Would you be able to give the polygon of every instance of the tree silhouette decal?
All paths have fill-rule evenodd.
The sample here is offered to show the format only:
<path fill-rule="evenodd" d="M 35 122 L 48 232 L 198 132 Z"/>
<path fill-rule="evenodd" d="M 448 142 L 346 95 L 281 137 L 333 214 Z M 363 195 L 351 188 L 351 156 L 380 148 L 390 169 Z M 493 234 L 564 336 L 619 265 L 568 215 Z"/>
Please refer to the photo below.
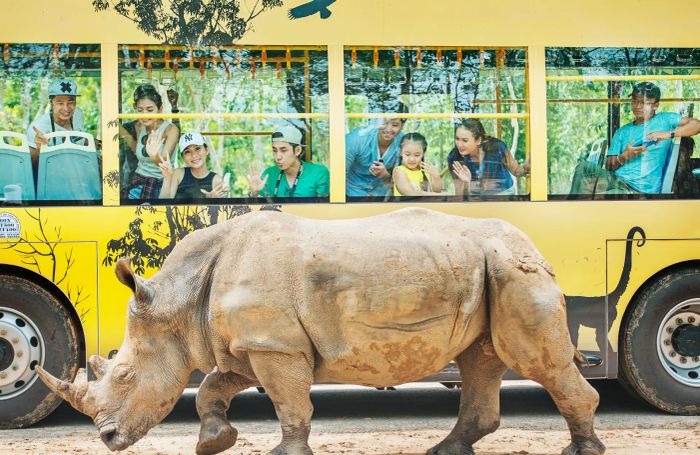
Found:
<path fill-rule="evenodd" d="M 79 315 L 80 320 L 84 322 L 85 318 L 90 309 L 81 304 L 91 296 L 86 294 L 81 284 L 71 284 L 69 273 L 76 261 L 72 247 L 68 247 L 64 244 L 60 224 L 49 229 L 49 221 L 47 217 L 42 216 L 41 208 L 35 211 L 25 209 L 27 216 L 36 224 L 31 237 L 27 229 L 17 241 L 0 245 L 0 249 L 14 250 L 22 256 L 22 263 L 35 269 L 39 274 L 47 277 L 62 290 L 73 304 Z M 41 265 L 37 258 L 47 258 L 51 268 L 50 272 L 42 269 Z"/>
<path fill-rule="evenodd" d="M 165 43 L 172 43 L 194 45 L 225 45 L 232 44 L 250 30 L 254 19 L 266 10 L 282 6 L 282 0 L 258 0 L 247 2 L 236 0 L 173 0 L 166 2 L 159 0 L 93 0 L 92 5 L 97 12 L 112 9 L 122 16 L 135 23 L 139 30 Z"/>
<path fill-rule="evenodd" d="M 112 266 L 118 258 L 125 256 L 131 257 L 131 263 L 136 273 L 143 274 L 147 268 L 156 269 L 161 267 L 165 259 L 179 241 L 191 232 L 251 212 L 251 207 L 243 205 L 241 206 L 226 205 L 222 206 L 170 206 L 164 207 L 140 206 L 135 209 L 135 215 L 126 232 L 121 237 L 107 241 L 107 252 L 102 262 L 103 266 Z M 261 210 L 279 210 L 279 206 L 273 205 L 261 207 Z M 145 221 L 144 215 L 148 215 L 149 222 Z"/>

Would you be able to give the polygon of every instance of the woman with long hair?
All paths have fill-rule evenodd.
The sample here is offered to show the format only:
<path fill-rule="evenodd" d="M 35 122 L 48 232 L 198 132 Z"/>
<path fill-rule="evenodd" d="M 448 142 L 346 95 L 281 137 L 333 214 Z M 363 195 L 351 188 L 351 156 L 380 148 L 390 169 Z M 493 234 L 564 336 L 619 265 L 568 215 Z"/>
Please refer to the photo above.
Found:
<path fill-rule="evenodd" d="M 136 125 L 136 140 L 134 144 L 134 152 L 138 163 L 125 195 L 129 199 L 158 199 L 163 182 L 163 175 L 159 164 L 165 161 L 169 161 L 179 138 L 179 128 L 167 119 L 144 118 L 139 120 Z M 137 87 L 134 93 L 134 108 L 137 113 L 163 113 L 163 104 L 161 96 L 153 85 L 144 84 Z"/>
<path fill-rule="evenodd" d="M 473 194 L 502 195 L 515 193 L 515 182 L 512 176 L 520 177 L 528 174 L 530 168 L 529 161 L 522 165 L 517 162 L 504 142 L 494 137 L 487 135 L 481 122 L 477 119 L 462 119 L 455 127 L 455 146 L 448 155 L 448 167 L 453 177 L 456 195 Z"/>

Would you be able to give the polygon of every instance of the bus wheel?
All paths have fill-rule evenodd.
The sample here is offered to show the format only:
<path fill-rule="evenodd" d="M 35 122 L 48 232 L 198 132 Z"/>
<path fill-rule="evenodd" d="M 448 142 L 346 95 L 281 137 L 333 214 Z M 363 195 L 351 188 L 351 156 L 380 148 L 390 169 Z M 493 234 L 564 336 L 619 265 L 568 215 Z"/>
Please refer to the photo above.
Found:
<path fill-rule="evenodd" d="M 40 364 L 50 373 L 63 380 L 72 380 L 77 370 L 80 356 L 78 336 L 78 330 L 71 317 L 58 300 L 45 289 L 24 278 L 0 274 L 0 429 L 17 428 L 29 426 L 50 414 L 61 402 L 61 398 L 54 394 L 44 385 L 35 372 L 35 367 Z"/>
<path fill-rule="evenodd" d="M 700 268 L 691 268 L 669 274 L 658 281 L 642 292 L 633 310 L 626 316 L 621 329 L 620 379 L 626 387 L 632 389 L 647 402 L 664 411 L 677 414 L 694 415 L 700 414 Z"/>

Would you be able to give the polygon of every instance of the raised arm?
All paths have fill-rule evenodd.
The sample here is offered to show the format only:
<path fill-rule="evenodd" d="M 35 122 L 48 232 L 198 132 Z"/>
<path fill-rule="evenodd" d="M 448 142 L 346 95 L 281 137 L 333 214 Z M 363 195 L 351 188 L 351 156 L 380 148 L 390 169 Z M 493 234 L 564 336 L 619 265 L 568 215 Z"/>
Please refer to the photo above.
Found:
<path fill-rule="evenodd" d="M 505 152 L 503 163 L 507 168 L 509 172 L 517 177 L 522 177 L 528 175 L 530 168 L 529 155 L 527 161 L 523 164 L 519 164 L 508 149 Z"/>
<path fill-rule="evenodd" d="M 430 162 L 426 162 L 421 164 L 423 170 L 428 176 L 431 188 L 431 191 L 440 194 L 442 190 L 443 186 L 443 182 L 442 178 L 440 174 L 440 170 L 437 164 Z"/>
<path fill-rule="evenodd" d="M 173 199 L 177 193 L 177 189 L 184 176 L 184 168 L 173 169 L 170 161 L 163 161 L 158 164 L 164 177 L 163 182 L 159 196 L 160 199 Z"/>

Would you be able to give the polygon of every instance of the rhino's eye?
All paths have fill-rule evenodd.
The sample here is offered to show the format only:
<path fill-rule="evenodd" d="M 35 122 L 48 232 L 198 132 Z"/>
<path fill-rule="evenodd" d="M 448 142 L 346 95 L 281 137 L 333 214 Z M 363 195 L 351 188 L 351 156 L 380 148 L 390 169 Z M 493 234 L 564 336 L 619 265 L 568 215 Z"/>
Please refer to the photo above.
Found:
<path fill-rule="evenodd" d="M 115 367 L 113 375 L 114 381 L 121 384 L 125 384 L 130 382 L 133 380 L 135 373 L 131 366 L 123 365 Z"/>

